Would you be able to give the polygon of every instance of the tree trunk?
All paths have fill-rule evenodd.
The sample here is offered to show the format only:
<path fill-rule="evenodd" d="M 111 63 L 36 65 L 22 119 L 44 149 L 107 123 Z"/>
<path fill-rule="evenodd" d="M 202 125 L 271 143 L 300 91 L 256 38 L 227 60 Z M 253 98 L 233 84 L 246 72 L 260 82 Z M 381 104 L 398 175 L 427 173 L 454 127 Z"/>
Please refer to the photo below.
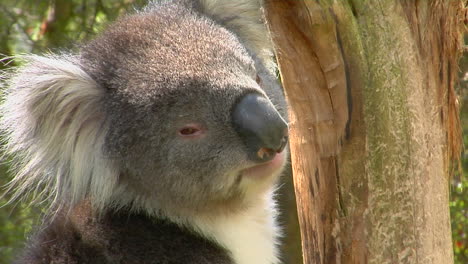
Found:
<path fill-rule="evenodd" d="M 275 46 L 282 80 L 290 106 L 290 144 L 304 259 L 306 264 L 319 263 L 415 263 L 434 264 L 453 263 L 453 259 L 448 204 L 449 169 L 453 159 L 459 157 L 461 145 L 457 102 L 454 90 L 458 59 L 460 55 L 463 21 L 466 13 L 461 0 L 430 0 L 424 1 L 390 0 L 357 1 L 353 0 L 320 1 L 298 0 L 265 0 L 266 16 Z"/>

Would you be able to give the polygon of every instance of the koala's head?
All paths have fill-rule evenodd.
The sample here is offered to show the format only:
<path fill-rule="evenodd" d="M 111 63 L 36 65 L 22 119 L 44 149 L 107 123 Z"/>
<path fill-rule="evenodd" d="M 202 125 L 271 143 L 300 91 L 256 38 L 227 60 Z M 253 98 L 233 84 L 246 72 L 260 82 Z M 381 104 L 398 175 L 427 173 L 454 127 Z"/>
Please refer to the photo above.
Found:
<path fill-rule="evenodd" d="M 30 63 L 11 79 L 3 110 L 2 125 L 8 139 L 7 151 L 16 155 L 19 171 L 14 181 L 21 192 L 31 188 L 32 183 L 45 185 L 57 199 L 65 198 L 72 204 L 88 198 L 99 208 L 120 207 L 176 213 L 180 211 L 209 211 L 222 208 L 239 209 L 269 189 L 280 172 L 285 160 L 285 147 L 287 140 L 287 126 L 285 120 L 285 105 L 281 90 L 276 81 L 253 50 L 223 25 L 200 14 L 199 8 L 167 3 L 154 6 L 143 12 L 121 19 L 93 41 L 82 47 L 78 55 L 39 57 L 30 57 Z"/>

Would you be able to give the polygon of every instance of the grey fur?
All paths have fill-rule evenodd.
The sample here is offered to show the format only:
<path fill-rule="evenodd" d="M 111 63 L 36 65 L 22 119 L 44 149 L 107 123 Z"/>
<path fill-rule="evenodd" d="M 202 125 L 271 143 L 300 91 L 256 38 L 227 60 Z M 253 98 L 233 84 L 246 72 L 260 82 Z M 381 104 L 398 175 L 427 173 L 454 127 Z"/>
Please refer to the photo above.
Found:
<path fill-rule="evenodd" d="M 224 5 L 233 10 L 236 5 L 226 1 L 202 0 L 193 5 L 186 1 L 177 1 L 152 4 L 143 11 L 120 19 L 94 40 L 82 47 L 77 55 L 26 56 L 27 65 L 6 76 L 6 89 L 0 123 L 5 139 L 5 152 L 13 158 L 16 175 L 10 186 L 17 199 L 30 192 L 40 199 L 52 200 L 50 206 L 58 211 L 71 210 L 84 201 L 90 201 L 94 214 L 101 215 L 114 212 L 134 213 L 143 212 L 151 217 L 166 218 L 179 225 L 186 226 L 216 241 L 215 235 L 203 229 L 205 225 L 194 220 L 239 214 L 258 205 L 259 198 L 270 193 L 278 172 L 265 179 L 252 181 L 242 177 L 241 171 L 254 165 L 247 157 L 247 151 L 232 125 L 231 109 L 240 97 L 247 93 L 257 93 L 269 98 L 284 117 L 286 109 L 283 95 L 272 73 L 270 48 L 252 36 L 252 32 L 264 34 L 265 43 L 269 43 L 260 16 L 256 20 L 249 19 L 244 26 L 236 13 L 243 7 L 246 14 L 258 14 L 252 8 L 259 7 L 258 1 L 240 1 L 233 13 L 220 13 Z M 188 141 L 176 135 L 179 128 L 194 122 L 201 124 L 206 133 L 202 138 Z M 234 260 L 240 264 L 242 258 L 234 256 Z M 276 256 L 272 256 L 269 263 L 275 262 Z M 257 29 L 246 30 L 250 26 Z"/>

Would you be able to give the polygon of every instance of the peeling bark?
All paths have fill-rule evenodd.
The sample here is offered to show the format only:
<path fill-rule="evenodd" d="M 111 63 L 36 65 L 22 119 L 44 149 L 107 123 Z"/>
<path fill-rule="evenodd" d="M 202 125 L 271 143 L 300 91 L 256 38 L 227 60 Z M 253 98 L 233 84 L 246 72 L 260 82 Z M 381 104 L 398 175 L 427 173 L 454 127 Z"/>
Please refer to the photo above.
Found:
<path fill-rule="evenodd" d="M 291 153 L 304 259 L 304 263 L 453 263 L 448 206 L 448 177 L 452 160 L 457 157 L 461 147 L 458 111 L 454 89 L 458 59 L 460 55 L 463 22 L 465 11 L 462 1 L 455 0 L 407 1 L 403 0 L 345 1 L 270 0 L 265 3 L 266 16 L 272 35 L 283 83 L 290 106 Z"/>

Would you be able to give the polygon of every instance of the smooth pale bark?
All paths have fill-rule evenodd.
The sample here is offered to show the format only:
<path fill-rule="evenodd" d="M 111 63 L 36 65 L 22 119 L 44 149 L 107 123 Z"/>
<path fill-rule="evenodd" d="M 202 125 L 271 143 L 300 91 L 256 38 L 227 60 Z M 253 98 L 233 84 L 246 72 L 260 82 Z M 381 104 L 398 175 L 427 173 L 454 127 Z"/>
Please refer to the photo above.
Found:
<path fill-rule="evenodd" d="M 304 259 L 304 263 L 415 263 L 434 264 L 453 263 L 453 259 L 448 204 L 448 176 L 452 158 L 457 157 L 460 150 L 459 121 L 454 87 L 461 46 L 461 34 L 465 12 L 462 1 L 454 0 L 411 1 L 401 0 L 345 1 L 271 0 L 265 2 L 266 15 L 276 50 L 282 80 L 290 106 L 290 144 Z"/>

